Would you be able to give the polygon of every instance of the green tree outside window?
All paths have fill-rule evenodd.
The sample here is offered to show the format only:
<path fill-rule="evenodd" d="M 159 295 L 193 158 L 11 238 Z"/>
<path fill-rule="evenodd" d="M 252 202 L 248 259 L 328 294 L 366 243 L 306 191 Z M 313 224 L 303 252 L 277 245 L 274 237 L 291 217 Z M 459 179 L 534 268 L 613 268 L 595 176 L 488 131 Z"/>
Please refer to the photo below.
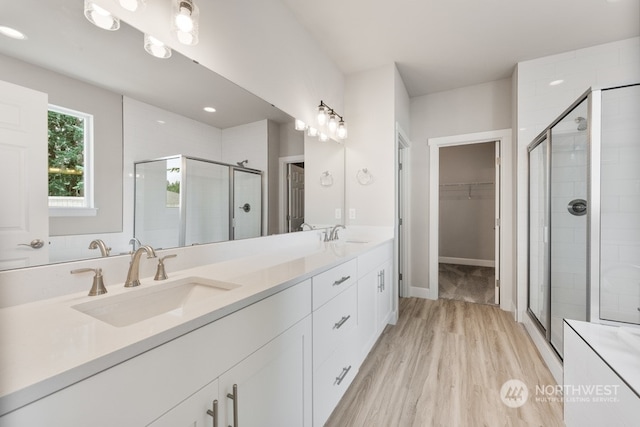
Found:
<path fill-rule="evenodd" d="M 85 127 L 86 122 L 84 118 L 51 110 L 48 113 L 48 161 L 49 171 L 48 186 L 49 196 L 74 197 L 84 197 L 84 163 Z"/>

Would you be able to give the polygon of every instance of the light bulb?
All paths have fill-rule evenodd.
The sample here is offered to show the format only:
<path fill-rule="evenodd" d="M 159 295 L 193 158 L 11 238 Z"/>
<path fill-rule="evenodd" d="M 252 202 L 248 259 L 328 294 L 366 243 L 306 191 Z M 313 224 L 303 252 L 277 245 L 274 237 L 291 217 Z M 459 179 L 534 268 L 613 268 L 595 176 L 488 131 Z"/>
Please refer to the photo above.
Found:
<path fill-rule="evenodd" d="M 322 103 L 318 108 L 317 120 L 319 125 L 322 126 L 326 123 L 327 119 L 327 110 L 326 108 Z"/>
<path fill-rule="evenodd" d="M 340 120 L 340 121 L 337 128 L 336 134 L 339 139 L 345 139 L 347 136 L 347 129 L 344 120 Z"/>
<path fill-rule="evenodd" d="M 118 1 L 122 8 L 123 8 L 132 12 L 134 12 L 138 10 L 141 10 L 146 4 L 146 0 L 118 0 Z"/>
<path fill-rule="evenodd" d="M 316 137 L 318 134 L 318 129 L 317 129 L 313 127 L 309 127 L 307 130 L 307 132 L 308 136 L 312 137 Z"/>
<path fill-rule="evenodd" d="M 196 45 L 198 42 L 198 24 L 199 8 L 190 0 L 174 0 L 173 4 L 172 25 L 172 31 L 180 43 L 187 45 Z"/>
<path fill-rule="evenodd" d="M 84 13 L 86 18 L 92 23 L 98 27 L 106 30 L 113 31 L 118 30 L 120 26 L 120 22 L 118 18 L 114 17 L 110 12 L 97 5 L 90 0 L 85 0 L 84 7 Z"/>
<path fill-rule="evenodd" d="M 295 120 L 294 129 L 298 131 L 304 131 L 306 128 L 306 124 L 301 120 L 297 119 Z"/>
<path fill-rule="evenodd" d="M 331 132 L 335 132 L 337 128 L 338 124 L 336 116 L 334 113 L 329 114 L 328 127 Z"/>
<path fill-rule="evenodd" d="M 172 53 L 171 49 L 162 42 L 156 38 L 145 33 L 144 38 L 144 47 L 147 52 L 153 56 L 158 58 L 165 59 L 170 57 Z"/>
<path fill-rule="evenodd" d="M 329 138 L 327 134 L 321 132 L 319 135 L 319 140 L 323 142 L 326 142 Z"/>

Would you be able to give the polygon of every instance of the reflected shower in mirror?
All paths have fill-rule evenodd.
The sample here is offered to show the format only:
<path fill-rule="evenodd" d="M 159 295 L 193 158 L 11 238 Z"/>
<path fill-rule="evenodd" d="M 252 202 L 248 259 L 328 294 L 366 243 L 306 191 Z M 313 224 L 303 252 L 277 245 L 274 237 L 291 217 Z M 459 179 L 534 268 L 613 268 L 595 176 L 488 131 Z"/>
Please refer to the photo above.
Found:
<path fill-rule="evenodd" d="M 91 142 L 82 141 L 68 166 L 50 167 L 49 172 L 61 175 L 83 174 L 86 180 L 66 185 L 72 203 L 82 199 L 83 206 L 47 205 L 47 171 L 34 183 L 36 165 L 16 165 L 16 180 L 29 175 L 31 181 L 25 191 L 25 197 L 16 201 L 15 208 L 0 207 L 0 230 L 7 224 L 39 223 L 41 229 L 25 228 L 11 241 L 0 235 L 0 241 L 9 242 L 0 247 L 0 270 L 100 257 L 100 251 L 88 249 L 90 242 L 99 239 L 110 249 L 110 256 L 129 253 L 132 248 L 130 241 L 135 237 L 147 244 L 134 228 L 134 163 L 181 155 L 262 172 L 260 199 L 263 207 L 259 235 L 296 231 L 300 226 L 291 225 L 292 212 L 297 217 L 302 211 L 313 216 L 314 225 L 337 223 L 335 207 L 326 218 L 307 203 L 314 198 L 314 189 L 306 190 L 288 184 L 290 164 L 298 165 L 298 183 L 311 179 L 315 183 L 318 175 L 307 178 L 304 172 L 309 168 L 326 170 L 325 157 L 305 155 L 304 133 L 295 130 L 292 117 L 206 68 L 174 51 L 169 59 L 159 59 L 147 54 L 143 48 L 143 35 L 123 21 L 118 31 L 102 31 L 84 19 L 81 0 L 25 0 L 18 3 L 0 5 L 2 24 L 19 29 L 27 35 L 27 40 L 14 40 L 0 36 L 0 81 L 26 93 L 40 93 L 44 100 L 38 111 L 51 110 L 54 106 L 85 114 L 93 128 Z M 344 209 L 344 181 L 335 181 L 335 199 L 330 205 Z M 42 136 L 48 123 L 40 123 L 41 134 L 34 136 L 39 152 L 47 152 Z M 344 168 L 344 146 L 327 140 L 340 154 Z M 19 246 L 36 239 L 44 241 L 43 247 Z M 0 104 L 13 104 L 8 93 L 0 93 Z M 40 200 L 40 208 L 30 209 L 29 197 Z M 210 239 L 198 239 L 198 244 L 219 241 L 219 235 Z M 236 238 L 255 236 L 255 230 L 250 233 L 236 233 Z M 14 195 L 2 190 L 1 197 L 11 199 Z M 176 246 L 178 242 L 160 246 L 165 248 Z M 345 175 L 342 169 L 336 176 Z"/>

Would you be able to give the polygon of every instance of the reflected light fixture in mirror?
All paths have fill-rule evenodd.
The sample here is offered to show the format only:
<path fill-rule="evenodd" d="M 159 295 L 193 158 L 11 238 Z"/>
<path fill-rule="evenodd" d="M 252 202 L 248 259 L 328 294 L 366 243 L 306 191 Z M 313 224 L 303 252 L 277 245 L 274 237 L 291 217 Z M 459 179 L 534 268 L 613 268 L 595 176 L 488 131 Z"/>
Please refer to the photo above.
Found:
<path fill-rule="evenodd" d="M 172 31 L 175 35 L 180 43 L 187 45 L 195 45 L 198 43 L 199 9 L 192 0 L 173 0 L 172 15 Z"/>
<path fill-rule="evenodd" d="M 100 28 L 111 31 L 117 31 L 120 27 L 120 20 L 103 8 L 97 5 L 91 0 L 85 0 L 84 5 L 84 15 L 90 22 Z"/>
<path fill-rule="evenodd" d="M 136 12 L 136 11 L 144 9 L 146 5 L 146 0 L 118 0 L 118 2 L 122 8 L 132 12 Z"/>
<path fill-rule="evenodd" d="M 0 34 L 1 34 L 7 37 L 17 40 L 25 40 L 28 38 L 25 34 L 18 30 L 10 27 L 4 26 L 0 26 Z"/>
<path fill-rule="evenodd" d="M 313 127 L 308 127 L 307 131 L 307 135 L 311 137 L 315 137 L 318 136 L 319 132 L 318 129 L 317 129 Z"/>
<path fill-rule="evenodd" d="M 307 129 L 306 124 L 304 121 L 297 119 L 296 118 L 294 126 L 295 130 L 299 131 L 303 131 Z"/>
<path fill-rule="evenodd" d="M 157 58 L 164 59 L 170 58 L 172 54 L 172 50 L 162 42 L 156 38 L 147 34 L 144 34 L 144 48 L 146 52 L 153 56 Z"/>
<path fill-rule="evenodd" d="M 326 142 L 329 138 L 327 134 L 322 132 L 320 132 L 319 136 L 319 140 L 323 142 Z"/>

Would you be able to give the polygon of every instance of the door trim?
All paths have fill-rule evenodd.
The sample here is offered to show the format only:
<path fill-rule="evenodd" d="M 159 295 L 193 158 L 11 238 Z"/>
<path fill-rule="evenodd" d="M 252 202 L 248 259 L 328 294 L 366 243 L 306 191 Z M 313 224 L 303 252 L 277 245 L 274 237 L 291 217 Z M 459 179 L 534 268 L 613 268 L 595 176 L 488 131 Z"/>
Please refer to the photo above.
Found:
<path fill-rule="evenodd" d="M 498 145 L 501 155 L 501 181 L 496 196 L 500 198 L 500 210 L 499 214 L 501 230 L 499 238 L 500 246 L 495 248 L 499 256 L 498 262 L 499 268 L 498 274 L 500 278 L 500 308 L 515 313 L 515 292 L 513 269 L 515 257 L 511 250 L 513 237 L 513 214 L 512 209 L 513 203 L 512 184 L 506 185 L 512 181 L 513 173 L 512 144 L 512 129 L 503 129 L 499 130 L 442 137 L 428 139 L 430 157 L 429 162 L 429 210 L 430 214 L 429 227 L 429 284 L 428 299 L 438 299 L 439 221 L 439 149 L 443 147 L 491 142 L 495 141 Z"/>

